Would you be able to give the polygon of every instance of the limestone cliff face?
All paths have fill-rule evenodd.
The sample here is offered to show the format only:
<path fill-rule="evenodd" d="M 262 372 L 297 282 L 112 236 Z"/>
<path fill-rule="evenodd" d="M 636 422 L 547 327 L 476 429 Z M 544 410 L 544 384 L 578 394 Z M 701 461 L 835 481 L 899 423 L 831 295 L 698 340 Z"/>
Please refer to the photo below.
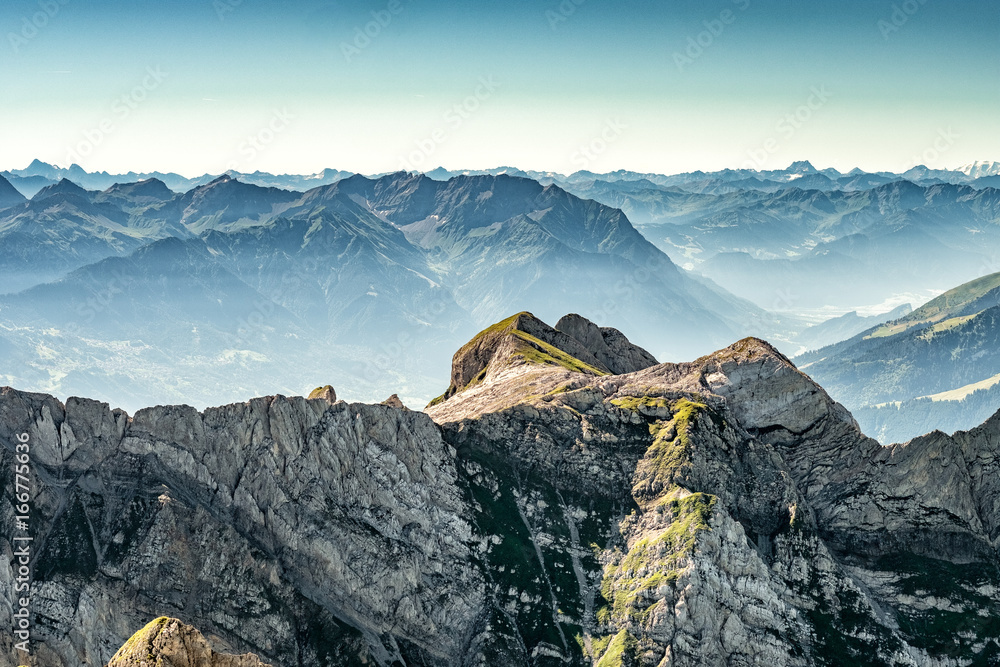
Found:
<path fill-rule="evenodd" d="M 66 402 L 7 389 L 0 394 L 0 465 L 10 465 L 12 434 L 30 432 L 38 477 L 35 621 L 39 661 L 47 665 L 105 664 L 131 633 L 153 616 L 173 615 L 209 634 L 219 652 L 252 652 L 274 665 L 768 665 L 990 665 L 1000 657 L 1000 478 L 997 474 L 1000 416 L 969 433 L 932 435 L 885 449 L 863 435 L 848 412 L 765 342 L 749 339 L 689 364 L 653 364 L 637 349 L 585 321 L 564 318 L 556 330 L 523 313 L 485 332 L 456 355 L 450 392 L 423 413 L 396 406 L 271 397 L 198 413 L 187 407 L 157 407 L 129 416 L 85 399 Z M 11 595 L 10 572 L 0 567 L 0 596 Z M 13 518 L 7 496 L 0 514 L 5 532 Z M 0 652 L 14 656 L 10 641 L 0 636 Z M 0 622 L 11 601 L 0 597 Z"/>
<path fill-rule="evenodd" d="M 276 397 L 199 412 L 182 406 L 142 410 L 131 419 L 91 401 L 71 400 L 63 406 L 51 398 L 5 390 L 0 395 L 0 438 L 9 443 L 13 433 L 30 433 L 39 491 L 33 506 L 38 529 L 34 608 L 43 663 L 74 666 L 81 654 L 92 664 L 104 664 L 144 618 L 167 613 L 223 637 L 239 650 L 252 650 L 278 664 L 334 664 L 364 657 L 387 665 L 403 653 L 428 665 L 461 653 L 477 630 L 484 594 L 483 574 L 473 564 L 474 538 L 458 483 L 455 455 L 427 415 L 395 408 Z M 9 569 L 2 568 L 4 596 L 12 590 Z M 9 503 L 4 506 L 5 527 L 11 519 Z M 3 464 L 12 463 L 6 448 Z"/>

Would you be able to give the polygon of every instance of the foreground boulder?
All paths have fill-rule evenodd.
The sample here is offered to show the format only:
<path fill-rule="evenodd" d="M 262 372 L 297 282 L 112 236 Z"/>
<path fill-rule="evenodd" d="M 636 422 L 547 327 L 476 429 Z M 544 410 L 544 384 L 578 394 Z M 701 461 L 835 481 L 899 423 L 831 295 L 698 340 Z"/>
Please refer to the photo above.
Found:
<path fill-rule="evenodd" d="M 131 638 L 112 658 L 106 667 L 271 667 L 252 654 L 237 656 L 215 652 L 200 632 L 176 619 L 161 617 L 151 622 Z"/>

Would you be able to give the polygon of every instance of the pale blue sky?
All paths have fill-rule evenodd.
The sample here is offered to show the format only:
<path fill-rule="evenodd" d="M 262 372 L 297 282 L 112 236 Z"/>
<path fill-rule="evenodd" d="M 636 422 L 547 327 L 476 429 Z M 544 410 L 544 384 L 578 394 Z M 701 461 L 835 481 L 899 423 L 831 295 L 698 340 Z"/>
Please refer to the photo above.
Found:
<path fill-rule="evenodd" d="M 8 0 L 0 10 L 0 76 L 2 169 L 23 167 L 34 157 L 63 166 L 74 160 L 89 170 L 170 170 L 189 175 L 235 169 L 305 173 L 328 167 L 372 173 L 404 168 L 482 168 L 508 164 L 528 169 L 680 171 L 744 166 L 781 167 L 798 158 L 824 167 L 904 170 L 916 160 L 941 167 L 1000 158 L 1000 6 L 984 0 L 974 2 L 851 0 L 833 3 L 751 0 L 624 2 L 589 0 L 444 3 L 425 0 L 338 2 L 223 0 L 88 3 L 81 0 Z M 354 39 L 367 26 L 374 37 Z"/>

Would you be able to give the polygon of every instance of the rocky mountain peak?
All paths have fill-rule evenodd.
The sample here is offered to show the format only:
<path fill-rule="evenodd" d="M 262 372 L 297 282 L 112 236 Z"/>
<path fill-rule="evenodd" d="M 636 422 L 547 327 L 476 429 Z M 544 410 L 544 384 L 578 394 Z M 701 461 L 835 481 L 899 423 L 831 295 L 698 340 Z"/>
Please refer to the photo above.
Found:
<path fill-rule="evenodd" d="M 786 171 L 791 173 L 810 174 L 818 173 L 813 165 L 808 160 L 799 160 L 801 161 L 796 161 L 790 164 Z"/>
<path fill-rule="evenodd" d="M 201 633 L 196 629 L 174 618 L 161 617 L 152 621 L 130 638 L 108 663 L 107 667 L 271 667 L 252 654 L 232 655 L 215 652 Z"/>
<path fill-rule="evenodd" d="M 750 337 L 743 339 L 724 349 L 691 362 L 653 366 L 615 379 L 618 391 L 637 396 L 647 391 L 648 386 L 667 384 L 690 393 L 713 396 L 724 400 L 728 409 L 739 417 L 746 430 L 766 436 L 773 443 L 800 443 L 802 435 L 829 421 L 857 434 L 857 425 L 846 409 L 836 402 L 817 384 L 770 344 L 760 339 Z"/>
<path fill-rule="evenodd" d="M 818 385 L 768 342 L 755 338 L 746 338 L 725 349 L 695 362 L 702 365 L 704 381 L 712 392 L 725 397 L 746 427 L 764 433 L 781 432 L 793 438 L 802 435 L 828 416 L 857 430 L 857 426 L 850 414 L 838 404 Z"/>
<path fill-rule="evenodd" d="M 4 176 L 0 175 L 0 209 L 8 208 L 23 203 L 26 199 Z"/>
<path fill-rule="evenodd" d="M 175 193 L 170 190 L 164 182 L 156 178 L 151 178 L 140 181 L 129 183 L 117 183 L 111 186 L 104 191 L 105 195 L 117 194 L 135 197 L 146 197 L 162 201 L 166 201 L 174 197 Z"/>
<path fill-rule="evenodd" d="M 327 385 L 318 387 L 311 392 L 308 397 L 309 400 L 320 399 L 325 400 L 332 405 L 337 402 L 337 398 L 335 390 L 331 385 Z"/>
<path fill-rule="evenodd" d="M 775 667 L 993 664 L 1000 648 L 997 554 L 1000 526 L 999 416 L 976 431 L 948 436 L 938 433 L 885 449 L 863 435 L 845 410 L 768 343 L 751 337 L 690 363 L 656 365 L 618 375 L 596 356 L 594 324 L 576 316 L 562 319 L 564 332 L 523 311 L 483 331 L 458 352 L 452 380 L 472 379 L 453 396 L 423 413 L 403 409 L 390 399 L 381 405 L 329 403 L 332 387 L 319 388 L 317 399 L 272 397 L 200 411 L 179 405 L 139 410 L 133 419 L 98 402 L 0 390 L 0 467 L 14 465 L 13 433 L 29 433 L 40 482 L 33 508 L 39 524 L 36 613 L 54 623 L 39 626 L 38 639 L 58 665 L 107 664 L 112 650 L 153 614 L 189 618 L 226 642 L 280 665 L 347 664 L 445 666 L 766 664 Z M 191 629 L 164 617 L 127 643 L 110 667 L 137 666 L 260 667 L 252 656 L 221 656 Z M 0 655 L 14 656 L 14 646 L 0 632 Z M 0 588 L 0 612 L 13 607 L 5 586 Z M 9 513 L 0 528 L 13 530 Z"/>
<path fill-rule="evenodd" d="M 555 329 L 570 336 L 579 342 L 614 374 L 632 373 L 658 364 L 657 360 L 646 350 L 633 344 L 619 330 L 608 327 L 600 327 L 580 315 L 570 314 L 561 318 L 555 325 Z"/>
<path fill-rule="evenodd" d="M 380 403 L 383 405 L 404 410 L 409 410 L 404 404 L 397 394 L 393 393 L 390 397 Z"/>
<path fill-rule="evenodd" d="M 76 196 L 89 201 L 90 196 L 89 192 L 75 183 L 63 177 L 59 182 L 42 188 L 32 199 L 34 201 L 39 201 L 43 199 L 57 195 L 61 195 Z"/>
<path fill-rule="evenodd" d="M 576 372 L 597 375 L 612 373 L 586 347 L 570 335 L 552 328 L 528 312 L 522 312 L 501 321 L 480 332 L 453 356 L 451 382 L 442 399 L 446 400 L 455 394 L 477 385 L 493 375 L 513 366 L 526 365 L 530 367 L 553 366 Z"/>

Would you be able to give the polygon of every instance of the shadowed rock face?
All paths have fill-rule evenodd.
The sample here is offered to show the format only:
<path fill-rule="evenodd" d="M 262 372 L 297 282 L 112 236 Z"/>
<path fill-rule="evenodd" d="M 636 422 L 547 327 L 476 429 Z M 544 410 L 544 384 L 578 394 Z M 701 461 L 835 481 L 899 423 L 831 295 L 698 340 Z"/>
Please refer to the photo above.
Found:
<path fill-rule="evenodd" d="M 272 667 L 251 654 L 238 656 L 218 653 L 214 651 L 200 632 L 176 619 L 161 617 L 151 622 L 131 638 L 112 658 L 106 667 L 194 667 Z"/>
<path fill-rule="evenodd" d="M 420 414 L 396 406 L 271 397 L 199 412 L 187 407 L 156 407 L 128 416 L 99 403 L 2 390 L 0 398 L 0 467 L 12 466 L 15 433 L 29 433 L 37 483 L 32 505 L 37 533 L 33 604 L 38 660 L 47 665 L 103 664 L 148 618 L 165 614 L 186 619 L 229 653 L 251 652 L 274 665 L 678 665 L 987 665 L 1000 653 L 1000 580 L 997 551 L 1000 534 L 1000 415 L 968 434 L 933 434 L 887 449 L 862 434 L 848 412 L 763 340 L 747 339 L 692 363 L 655 365 L 614 375 L 588 323 L 569 321 L 570 336 L 522 313 L 478 336 L 482 377 Z M 13 589 L 10 571 L 0 567 L 0 624 Z M 13 532 L 13 514 L 2 511 L 2 535 Z M 10 638 L 0 634 L 0 653 L 15 657 Z M 2 507 L 14 506 L 5 488 Z"/>
<path fill-rule="evenodd" d="M 190 619 L 199 629 L 225 638 L 237 651 L 252 651 L 279 665 L 332 664 L 366 655 L 388 664 L 402 651 L 433 664 L 437 655 L 461 654 L 464 638 L 474 635 L 484 590 L 482 575 L 472 564 L 472 538 L 467 507 L 458 488 L 455 456 L 427 415 L 388 407 L 272 397 L 200 412 L 184 406 L 150 408 L 130 418 L 96 402 L 71 399 L 65 406 L 50 398 L 6 389 L 0 394 L 0 438 L 30 432 L 39 491 L 33 503 L 39 526 L 34 603 L 37 618 L 61 619 L 49 625 L 39 620 L 46 665 L 76 664 L 77 653 L 103 664 L 144 620 L 161 613 Z M 4 463 L 13 463 L 9 450 L 2 449 Z"/>
<path fill-rule="evenodd" d="M 614 374 L 623 374 L 642 370 L 658 363 L 654 357 L 644 349 L 633 344 L 619 330 L 608 327 L 600 327 L 579 315 L 571 314 L 563 317 L 555 324 L 555 329 L 568 335 L 578 341 L 606 367 Z"/>

